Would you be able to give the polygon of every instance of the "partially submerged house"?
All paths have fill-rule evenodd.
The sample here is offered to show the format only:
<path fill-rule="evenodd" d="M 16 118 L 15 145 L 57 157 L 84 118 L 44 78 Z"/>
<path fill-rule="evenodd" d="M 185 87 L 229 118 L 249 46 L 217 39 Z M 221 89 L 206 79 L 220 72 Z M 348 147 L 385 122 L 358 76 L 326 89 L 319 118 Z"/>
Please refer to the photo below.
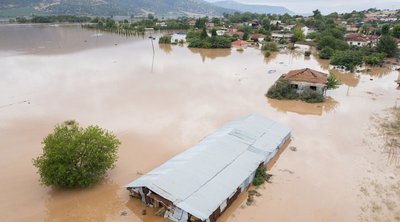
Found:
<path fill-rule="evenodd" d="M 201 142 L 169 160 L 157 168 L 139 178 L 126 186 L 132 197 L 136 197 L 149 206 L 163 210 L 163 216 L 177 222 L 198 221 L 214 222 L 252 182 L 258 167 L 269 162 L 290 139 L 291 135 L 291 128 L 260 116 L 252 115 L 237 119 L 228 123 L 205 138 Z"/>
<path fill-rule="evenodd" d="M 345 40 L 349 45 L 356 46 L 372 46 L 376 45 L 377 41 L 378 41 L 378 37 L 373 35 L 367 35 L 356 33 L 351 33 L 344 36 Z"/>
<path fill-rule="evenodd" d="M 306 68 L 303 69 L 293 70 L 282 76 L 281 79 L 290 81 L 292 87 L 296 89 L 298 93 L 302 93 L 304 90 L 309 89 L 319 92 L 324 95 L 327 89 L 327 80 L 328 74 L 323 73 L 312 69 Z"/>
<path fill-rule="evenodd" d="M 186 33 L 182 32 L 176 32 L 178 33 L 174 33 L 171 37 L 171 42 L 173 43 L 186 42 Z"/>

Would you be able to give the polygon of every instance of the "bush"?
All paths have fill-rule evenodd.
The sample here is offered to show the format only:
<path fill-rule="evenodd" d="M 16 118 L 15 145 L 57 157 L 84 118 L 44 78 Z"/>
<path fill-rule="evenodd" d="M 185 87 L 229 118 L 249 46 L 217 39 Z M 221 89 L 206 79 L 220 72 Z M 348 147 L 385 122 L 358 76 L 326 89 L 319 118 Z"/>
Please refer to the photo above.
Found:
<path fill-rule="evenodd" d="M 159 38 L 159 44 L 171 44 L 171 36 L 169 35 L 165 35 Z"/>
<path fill-rule="evenodd" d="M 377 51 L 379 52 L 386 53 L 386 55 L 390 57 L 394 57 L 398 55 L 398 50 L 396 40 L 392 37 L 388 35 L 385 35 L 381 36 L 377 45 Z"/>
<path fill-rule="evenodd" d="M 81 128 L 75 121 L 70 121 L 56 126 L 53 133 L 48 135 L 43 141 L 43 154 L 33 160 L 34 166 L 38 168 L 42 183 L 47 186 L 62 187 L 67 188 L 86 187 L 94 184 L 100 181 L 108 170 L 114 167 L 114 164 L 117 159 L 117 151 L 120 141 L 111 133 L 102 129 L 97 126 L 90 126 L 86 128 Z"/>
<path fill-rule="evenodd" d="M 268 98 L 279 99 L 279 100 L 286 99 L 290 99 L 290 100 L 294 99 L 298 99 L 299 97 L 295 89 L 292 88 L 290 82 L 286 80 L 278 80 L 268 91 L 266 95 Z"/>
<path fill-rule="evenodd" d="M 262 185 L 266 180 L 267 178 L 266 167 L 264 166 L 259 166 L 261 167 L 257 168 L 254 179 L 253 180 L 253 185 L 256 186 Z"/>
<path fill-rule="evenodd" d="M 309 89 L 305 89 L 300 95 L 300 99 L 306 102 L 311 103 L 317 103 L 324 102 L 324 96 L 320 93 L 316 91 Z"/>
<path fill-rule="evenodd" d="M 307 57 L 309 57 L 311 55 L 311 51 L 305 51 L 304 55 Z"/>
<path fill-rule="evenodd" d="M 279 51 L 279 49 L 278 45 L 274 42 L 265 42 L 267 43 L 263 44 L 262 49 L 264 51 Z"/>
<path fill-rule="evenodd" d="M 386 54 L 384 53 L 373 53 L 373 54 L 366 56 L 365 55 L 363 59 L 366 64 L 372 65 L 376 65 L 383 64 L 384 60 L 384 59 L 386 56 Z"/>
<path fill-rule="evenodd" d="M 264 51 L 264 56 L 267 57 L 271 56 L 271 52 L 269 51 Z"/>
<path fill-rule="evenodd" d="M 334 89 L 338 87 L 339 84 L 340 86 L 340 82 L 333 73 L 330 73 L 327 79 L 327 89 Z"/>
<path fill-rule="evenodd" d="M 336 66 L 343 67 L 347 70 L 353 72 L 355 68 L 357 65 L 361 65 L 363 64 L 363 60 L 362 55 L 359 51 L 345 50 L 347 51 L 336 51 L 332 57 L 331 62 L 331 64 Z"/>
<path fill-rule="evenodd" d="M 231 40 L 229 37 L 225 36 L 214 36 L 210 38 L 210 37 L 203 38 L 195 37 L 191 39 L 188 47 L 193 48 L 231 48 Z"/>
<path fill-rule="evenodd" d="M 334 50 L 331 48 L 327 46 L 327 47 L 324 48 L 320 51 L 319 56 L 322 59 L 330 59 L 334 53 Z"/>

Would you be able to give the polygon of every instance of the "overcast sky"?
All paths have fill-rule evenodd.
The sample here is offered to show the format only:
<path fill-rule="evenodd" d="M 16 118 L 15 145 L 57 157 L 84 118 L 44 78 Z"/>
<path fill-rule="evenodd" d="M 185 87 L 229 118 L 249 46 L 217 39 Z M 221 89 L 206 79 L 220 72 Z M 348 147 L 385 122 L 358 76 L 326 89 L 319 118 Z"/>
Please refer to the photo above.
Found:
<path fill-rule="evenodd" d="M 361 10 L 370 8 L 391 9 L 400 9 L 400 0 L 235 0 L 238 2 L 247 3 L 262 4 L 279 6 L 283 6 L 294 12 L 299 13 L 310 13 L 314 10 L 318 8 L 322 13 L 327 14 L 335 11 L 340 12 L 348 12 L 354 10 Z M 220 0 L 207 0 L 214 2 Z"/>

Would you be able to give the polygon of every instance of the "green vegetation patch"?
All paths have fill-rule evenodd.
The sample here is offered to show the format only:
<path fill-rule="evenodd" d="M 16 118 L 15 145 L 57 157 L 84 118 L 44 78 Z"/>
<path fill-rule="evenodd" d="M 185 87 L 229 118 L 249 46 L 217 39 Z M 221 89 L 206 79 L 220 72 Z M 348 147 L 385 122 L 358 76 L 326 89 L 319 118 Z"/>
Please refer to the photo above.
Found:
<path fill-rule="evenodd" d="M 109 169 L 113 168 L 117 158 L 117 153 L 120 142 L 113 134 L 97 126 L 90 126 L 86 128 L 79 127 L 78 123 L 74 121 L 69 121 L 56 126 L 53 133 L 49 134 L 43 141 L 43 153 L 33 160 L 33 164 L 38 170 L 42 184 L 49 186 L 68 188 L 88 187 L 97 183 L 101 180 Z"/>
<path fill-rule="evenodd" d="M 309 89 L 304 90 L 302 93 L 297 93 L 296 89 L 292 88 L 290 81 L 284 80 L 278 80 L 268 91 L 266 95 L 269 98 L 281 100 L 297 100 L 299 99 L 306 102 L 311 103 L 317 103 L 324 102 L 325 98 L 322 94 L 313 90 Z"/>

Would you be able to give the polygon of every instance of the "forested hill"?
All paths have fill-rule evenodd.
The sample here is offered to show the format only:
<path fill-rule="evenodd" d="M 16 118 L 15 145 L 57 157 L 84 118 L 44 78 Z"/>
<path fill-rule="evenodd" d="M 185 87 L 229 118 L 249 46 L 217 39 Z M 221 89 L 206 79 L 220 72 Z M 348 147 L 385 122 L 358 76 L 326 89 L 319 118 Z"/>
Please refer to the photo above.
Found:
<path fill-rule="evenodd" d="M 234 1 L 218 1 L 213 3 L 214 5 L 225 8 L 235 10 L 241 12 L 247 12 L 263 14 L 286 14 L 284 13 L 291 14 L 295 14 L 295 13 L 284 7 L 278 6 L 260 5 L 252 4 L 245 4 Z"/>
<path fill-rule="evenodd" d="M 206 16 L 221 15 L 225 12 L 233 12 L 233 10 L 220 7 L 204 1 L 202 0 L 0 0 L 0 16 L 6 14 L 11 15 L 14 11 L 16 14 L 21 13 L 50 14 L 57 15 L 61 14 L 80 15 L 86 15 L 107 16 L 114 15 L 129 16 L 133 15 L 135 16 L 144 15 L 150 13 L 160 16 L 199 16 Z"/>

